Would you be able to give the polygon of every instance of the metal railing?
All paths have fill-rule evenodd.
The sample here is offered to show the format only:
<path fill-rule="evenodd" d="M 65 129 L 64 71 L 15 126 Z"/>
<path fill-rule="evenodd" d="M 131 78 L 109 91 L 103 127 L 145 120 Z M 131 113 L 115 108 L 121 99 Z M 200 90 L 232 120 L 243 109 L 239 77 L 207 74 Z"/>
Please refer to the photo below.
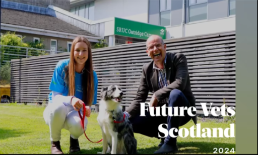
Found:
<path fill-rule="evenodd" d="M 12 59 L 17 59 L 28 58 L 36 56 L 50 55 L 55 54 L 62 53 L 65 51 L 57 51 L 42 49 L 30 48 L 26 47 L 14 46 L 4 45 L 0 45 L 0 67 L 6 63 L 7 62 L 11 62 Z"/>

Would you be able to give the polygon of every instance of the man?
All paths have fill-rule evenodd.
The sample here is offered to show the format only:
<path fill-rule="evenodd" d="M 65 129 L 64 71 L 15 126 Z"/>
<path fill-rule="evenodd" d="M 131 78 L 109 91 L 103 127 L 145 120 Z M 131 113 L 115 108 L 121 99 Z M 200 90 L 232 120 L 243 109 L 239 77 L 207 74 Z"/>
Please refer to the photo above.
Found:
<path fill-rule="evenodd" d="M 148 39 L 146 43 L 147 52 L 148 56 L 152 58 L 153 61 L 143 66 L 142 74 L 139 87 L 135 98 L 129 107 L 125 112 L 131 122 L 133 126 L 134 132 L 142 134 L 151 137 L 155 137 L 159 138 L 158 134 L 162 135 L 158 130 L 158 126 L 163 123 L 167 124 L 168 131 L 172 128 L 178 128 L 183 125 L 187 123 L 191 118 L 186 111 L 183 116 L 165 116 L 153 117 L 145 110 L 146 116 L 140 116 L 140 103 L 145 103 L 149 92 L 149 91 L 154 93 L 150 101 L 150 106 L 153 107 L 161 106 L 165 104 L 169 107 L 186 107 L 195 106 L 195 99 L 193 95 L 191 90 L 189 77 L 186 57 L 180 53 L 166 53 L 166 45 L 163 41 L 161 37 L 156 35 L 151 35 Z M 159 149 L 154 154 L 170 153 L 174 153 L 178 151 L 177 144 L 177 139 L 172 137 L 168 135 L 165 139 L 161 139 L 161 143 L 159 145 Z M 196 116 L 192 118 L 196 125 Z M 178 136 L 178 133 L 174 132 L 174 135 Z"/>

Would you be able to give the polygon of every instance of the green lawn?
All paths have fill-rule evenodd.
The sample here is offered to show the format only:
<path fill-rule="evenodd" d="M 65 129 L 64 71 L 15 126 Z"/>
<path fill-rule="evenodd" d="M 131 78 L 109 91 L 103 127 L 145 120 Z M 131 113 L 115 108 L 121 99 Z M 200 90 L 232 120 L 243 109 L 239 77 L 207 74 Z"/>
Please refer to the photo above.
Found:
<path fill-rule="evenodd" d="M 0 104 L 0 154 L 47 154 L 51 153 L 50 151 L 49 128 L 45 123 L 43 118 L 43 114 L 44 106 L 31 105 L 17 104 Z M 192 138 L 190 137 L 184 138 L 179 137 L 178 140 L 179 154 L 190 153 L 213 153 L 215 148 L 224 148 L 225 153 L 227 147 L 230 151 L 233 148 L 235 151 L 235 138 Z M 159 140 L 154 138 L 150 138 L 139 134 L 135 134 L 138 144 L 137 149 L 139 154 L 153 154 L 157 147 Z M 96 120 L 97 116 L 97 113 L 92 113 L 89 119 L 89 123 L 86 132 L 89 138 L 93 141 L 97 141 L 101 139 L 101 131 L 99 126 Z M 102 151 L 102 143 L 97 143 L 99 144 L 89 142 L 83 135 L 79 139 L 81 150 L 80 154 L 95 154 Z M 200 123 L 202 128 L 208 127 L 209 128 L 219 128 L 217 127 L 225 128 L 229 128 L 229 123 L 219 123 L 215 121 L 201 122 L 203 121 L 198 120 L 198 123 Z M 64 153 L 68 154 L 69 148 L 69 132 L 65 130 L 62 130 L 61 146 Z M 190 128 L 194 123 L 191 121 L 183 127 Z"/>

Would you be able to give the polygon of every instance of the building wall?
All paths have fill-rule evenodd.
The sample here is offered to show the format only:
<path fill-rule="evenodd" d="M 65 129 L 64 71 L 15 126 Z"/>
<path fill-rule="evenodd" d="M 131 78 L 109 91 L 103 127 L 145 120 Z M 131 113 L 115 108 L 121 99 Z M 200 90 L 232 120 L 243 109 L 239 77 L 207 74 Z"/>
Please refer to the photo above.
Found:
<path fill-rule="evenodd" d="M 215 33 L 231 31 L 235 31 L 236 29 L 236 19 L 233 15 L 233 17 L 228 17 L 221 19 L 212 20 L 206 21 L 202 21 L 193 23 L 189 23 L 185 24 L 184 29 L 184 31 L 185 37 L 192 36 L 208 34 Z M 167 32 L 167 39 L 172 38 L 181 38 L 182 36 L 182 27 L 181 25 L 179 26 L 168 27 L 166 28 Z"/>
<path fill-rule="evenodd" d="M 59 7 L 65 10 L 70 11 L 70 0 L 7 0 L 5 1 L 10 1 L 14 2 L 27 4 L 37 6 L 44 7 L 48 7 L 48 5 L 53 5 L 57 7 Z"/>
<path fill-rule="evenodd" d="M 33 38 L 36 37 L 41 39 L 39 40 L 43 40 L 43 45 L 45 46 L 44 49 L 49 50 L 50 50 L 50 43 L 51 39 L 53 39 L 57 40 L 57 50 L 60 51 L 67 51 L 67 42 L 71 42 L 74 40 L 70 39 L 65 39 L 53 37 L 44 36 L 31 34 L 16 32 L 14 33 L 17 35 L 21 35 L 22 37 L 26 37 L 22 40 L 25 42 L 33 42 Z M 7 31 L 0 32 L 4 34 Z"/>
<path fill-rule="evenodd" d="M 99 20 L 112 17 L 118 17 L 131 20 L 148 23 L 148 0 L 96 0 L 94 6 L 94 20 Z"/>

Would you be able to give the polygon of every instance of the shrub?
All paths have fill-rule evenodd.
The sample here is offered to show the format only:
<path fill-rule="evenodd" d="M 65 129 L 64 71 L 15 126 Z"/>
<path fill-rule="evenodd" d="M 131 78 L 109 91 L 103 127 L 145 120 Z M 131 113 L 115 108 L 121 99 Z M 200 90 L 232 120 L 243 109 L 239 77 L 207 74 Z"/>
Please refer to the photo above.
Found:
<path fill-rule="evenodd" d="M 11 69 L 10 64 L 8 61 L 5 65 L 1 66 L 0 71 L 0 84 L 10 84 L 11 76 Z"/>
<path fill-rule="evenodd" d="M 27 56 L 35 56 L 46 55 L 46 51 L 44 50 L 39 50 L 44 48 L 44 46 L 41 39 L 40 42 L 23 42 L 23 39 L 26 37 L 21 38 L 16 35 L 15 36 L 15 32 L 8 32 L 1 36 L 0 46 L 1 45 L 9 45 L 7 46 L 1 47 L 0 63 L 4 65 L 6 61 L 11 61 L 11 59 L 17 59 L 24 58 Z M 9 46 L 17 46 L 15 47 L 7 47 Z"/>
<path fill-rule="evenodd" d="M 236 108 L 233 110 L 235 111 L 235 115 L 233 116 L 224 116 L 223 118 L 223 122 L 231 123 L 235 123 L 236 119 Z M 225 103 L 225 107 L 227 110 L 227 106 L 225 102 L 225 99 L 223 99 L 224 105 Z"/>
<path fill-rule="evenodd" d="M 1 49 L 0 62 L 2 65 L 5 64 L 6 61 L 10 61 L 12 59 L 17 59 L 22 58 L 23 55 L 26 55 L 26 50 L 23 50 L 25 49 L 21 47 L 29 47 L 28 44 L 24 43 L 22 40 L 23 38 L 18 37 L 15 33 L 7 32 L 1 36 L 0 45 L 17 46 L 19 46 L 19 48 L 15 47 L 10 47 L 4 46 L 6 47 L 1 46 Z"/>
<path fill-rule="evenodd" d="M 104 42 L 106 41 L 102 39 L 98 39 L 99 42 L 94 44 L 93 47 L 94 48 L 103 48 L 109 46 Z"/>

